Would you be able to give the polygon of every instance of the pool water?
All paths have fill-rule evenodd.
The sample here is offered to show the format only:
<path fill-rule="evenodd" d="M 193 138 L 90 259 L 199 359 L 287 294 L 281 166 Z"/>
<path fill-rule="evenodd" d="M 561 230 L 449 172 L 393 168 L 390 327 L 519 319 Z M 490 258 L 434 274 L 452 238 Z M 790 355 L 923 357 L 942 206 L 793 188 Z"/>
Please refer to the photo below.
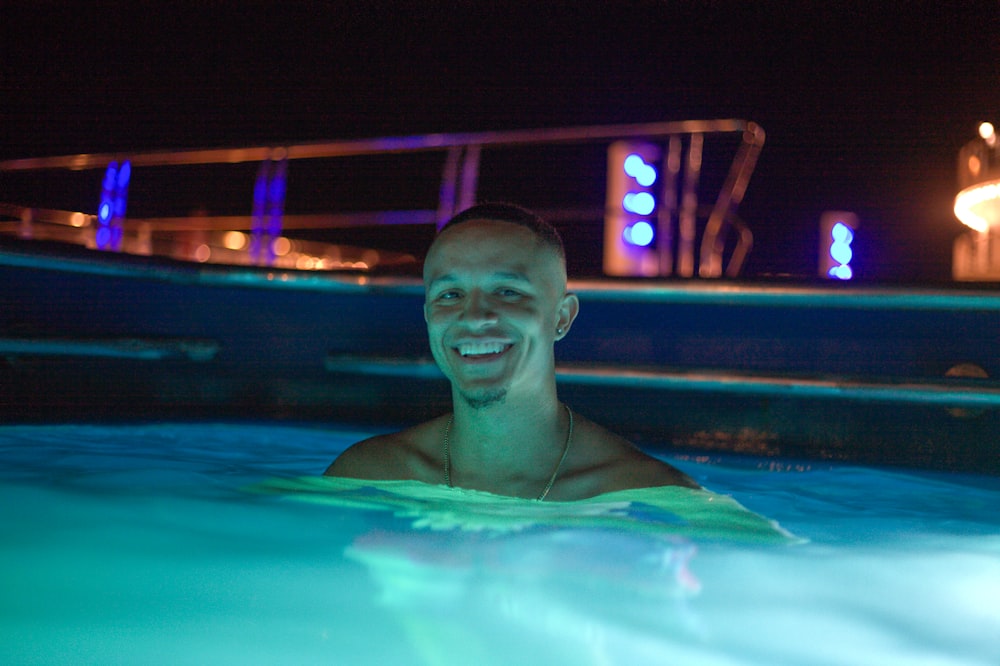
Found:
<path fill-rule="evenodd" d="M 254 424 L 174 424 L 0 426 L 0 664 L 661 664 L 1000 664 L 1000 478 L 750 458 L 667 458 L 712 491 L 605 496 L 585 503 L 543 504 L 418 484 L 353 484 L 314 479 L 341 449 L 370 432 L 343 427 Z"/>

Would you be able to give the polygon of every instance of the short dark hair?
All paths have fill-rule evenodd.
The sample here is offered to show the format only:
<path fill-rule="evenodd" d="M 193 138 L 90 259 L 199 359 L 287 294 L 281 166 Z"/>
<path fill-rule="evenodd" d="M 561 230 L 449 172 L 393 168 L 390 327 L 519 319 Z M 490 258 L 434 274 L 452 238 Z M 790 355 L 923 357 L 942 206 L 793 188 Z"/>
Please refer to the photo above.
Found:
<path fill-rule="evenodd" d="M 515 204 L 500 202 L 490 202 L 476 205 L 457 214 L 445 223 L 439 230 L 439 234 L 452 227 L 467 222 L 477 220 L 486 220 L 506 222 L 516 224 L 527 228 L 537 237 L 539 241 L 557 251 L 559 257 L 565 260 L 565 249 L 561 237 L 556 229 L 534 212 Z"/>

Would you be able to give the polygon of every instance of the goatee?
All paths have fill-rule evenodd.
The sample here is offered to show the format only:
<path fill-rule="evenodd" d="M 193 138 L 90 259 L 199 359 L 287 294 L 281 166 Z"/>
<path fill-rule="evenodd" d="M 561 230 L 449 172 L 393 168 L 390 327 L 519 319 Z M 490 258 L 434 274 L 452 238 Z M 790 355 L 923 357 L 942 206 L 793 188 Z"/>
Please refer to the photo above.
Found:
<path fill-rule="evenodd" d="M 462 394 L 462 397 L 470 407 L 477 410 L 489 407 L 498 404 L 502 404 L 505 400 L 507 391 L 504 389 L 483 392 L 477 395 Z"/>

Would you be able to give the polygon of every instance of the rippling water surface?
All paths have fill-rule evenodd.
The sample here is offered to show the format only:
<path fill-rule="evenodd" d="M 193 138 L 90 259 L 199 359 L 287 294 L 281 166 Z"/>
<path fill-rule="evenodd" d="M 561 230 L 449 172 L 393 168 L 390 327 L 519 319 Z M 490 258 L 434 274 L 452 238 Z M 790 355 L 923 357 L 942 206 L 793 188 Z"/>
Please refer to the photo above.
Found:
<path fill-rule="evenodd" d="M 265 424 L 0 426 L 0 664 L 156 664 L 253 663 L 412 664 L 978 664 L 1000 664 L 1000 482 L 998 478 L 741 458 L 671 459 L 715 494 L 609 495 L 588 503 L 540 504 L 415 484 L 333 484 L 315 478 L 341 449 L 369 433 L 347 429 Z"/>

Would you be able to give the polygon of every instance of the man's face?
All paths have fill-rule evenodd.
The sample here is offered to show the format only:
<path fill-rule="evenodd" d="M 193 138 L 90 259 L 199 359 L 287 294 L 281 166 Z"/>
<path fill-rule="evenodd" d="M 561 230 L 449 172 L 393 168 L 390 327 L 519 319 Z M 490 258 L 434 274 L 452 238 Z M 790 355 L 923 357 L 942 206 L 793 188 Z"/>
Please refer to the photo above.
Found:
<path fill-rule="evenodd" d="M 481 407 L 503 401 L 509 392 L 551 380 L 554 372 L 553 346 L 557 328 L 567 329 L 576 313 L 576 297 L 565 293 L 565 268 L 556 251 L 542 244 L 530 230 L 519 225 L 500 221 L 477 220 L 463 223 L 443 232 L 431 249 L 423 266 L 426 297 L 424 311 L 432 354 L 441 369 L 461 396 L 472 406 Z"/>

